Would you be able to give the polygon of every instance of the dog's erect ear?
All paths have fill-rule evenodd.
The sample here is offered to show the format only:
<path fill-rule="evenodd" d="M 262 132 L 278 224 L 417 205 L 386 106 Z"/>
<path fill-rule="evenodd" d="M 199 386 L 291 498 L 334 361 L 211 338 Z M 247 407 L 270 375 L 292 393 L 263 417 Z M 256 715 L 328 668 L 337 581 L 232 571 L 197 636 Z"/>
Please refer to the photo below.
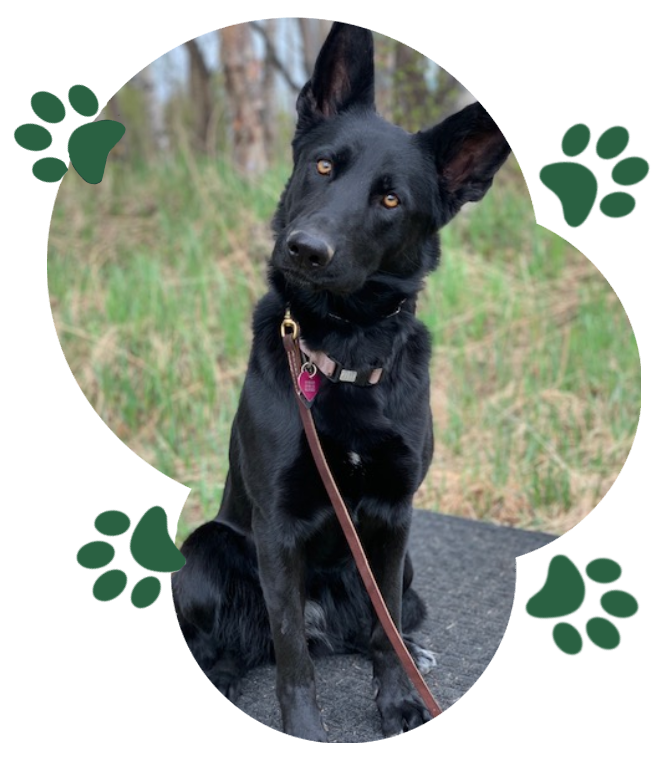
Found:
<path fill-rule="evenodd" d="M 312 77 L 301 90 L 297 100 L 298 128 L 304 128 L 356 105 L 374 109 L 374 61 L 372 33 L 368 30 L 347 24 L 335 22 L 318 56 Z"/>
<path fill-rule="evenodd" d="M 492 118 L 479 103 L 473 103 L 428 131 L 419 133 L 420 138 L 432 153 L 438 172 L 441 197 L 449 206 L 450 217 L 457 213 L 463 204 L 469 201 L 479 201 L 491 186 L 494 176 L 510 153 L 510 147 Z"/>

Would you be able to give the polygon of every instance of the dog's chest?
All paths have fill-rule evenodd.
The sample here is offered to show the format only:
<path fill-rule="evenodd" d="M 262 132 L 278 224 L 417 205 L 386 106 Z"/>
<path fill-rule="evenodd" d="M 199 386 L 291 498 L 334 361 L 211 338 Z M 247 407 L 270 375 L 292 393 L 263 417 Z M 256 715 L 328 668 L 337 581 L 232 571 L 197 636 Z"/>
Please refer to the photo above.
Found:
<path fill-rule="evenodd" d="M 353 451 L 349 451 L 347 454 L 347 458 L 349 466 L 355 469 L 360 469 L 362 464 L 361 458 L 359 454 Z"/>

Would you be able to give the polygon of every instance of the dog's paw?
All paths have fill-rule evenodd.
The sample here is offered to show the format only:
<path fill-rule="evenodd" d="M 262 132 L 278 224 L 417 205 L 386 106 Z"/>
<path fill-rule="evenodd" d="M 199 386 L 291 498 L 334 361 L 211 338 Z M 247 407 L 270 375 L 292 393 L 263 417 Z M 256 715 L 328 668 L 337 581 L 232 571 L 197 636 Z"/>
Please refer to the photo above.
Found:
<path fill-rule="evenodd" d="M 304 739 L 316 742 L 328 742 L 327 732 L 321 720 L 320 716 L 300 716 L 291 717 L 287 720 L 283 720 L 283 728 L 285 733 L 300 739 Z"/>
<path fill-rule="evenodd" d="M 385 737 L 397 735 L 415 729 L 433 718 L 415 692 L 410 692 L 395 699 L 377 699 L 377 704 L 381 718 L 382 731 Z"/>
<path fill-rule="evenodd" d="M 436 654 L 432 651 L 424 648 L 417 644 L 414 640 L 409 637 L 405 636 L 404 641 L 419 671 L 423 675 L 428 673 L 438 665 Z"/>
<path fill-rule="evenodd" d="M 316 700 L 314 682 L 299 686 L 278 685 L 278 697 L 281 710 L 283 731 L 287 734 L 303 739 L 319 742 L 328 742 L 327 731 L 323 724 L 320 711 Z"/>
<path fill-rule="evenodd" d="M 237 674 L 227 667 L 225 663 L 219 662 L 206 674 L 214 686 L 232 703 L 236 704 L 241 693 L 240 684 L 240 679 Z"/>

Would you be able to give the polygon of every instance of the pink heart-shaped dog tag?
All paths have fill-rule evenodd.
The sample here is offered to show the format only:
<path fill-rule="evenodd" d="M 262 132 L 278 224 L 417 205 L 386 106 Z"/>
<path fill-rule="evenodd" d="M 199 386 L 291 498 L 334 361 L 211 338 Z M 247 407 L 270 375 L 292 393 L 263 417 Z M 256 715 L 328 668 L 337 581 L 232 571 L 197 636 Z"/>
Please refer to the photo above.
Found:
<path fill-rule="evenodd" d="M 321 384 L 321 374 L 314 365 L 311 366 L 313 370 L 310 370 L 308 365 L 305 365 L 298 376 L 298 383 L 301 393 L 309 403 L 312 403 L 318 392 Z"/>

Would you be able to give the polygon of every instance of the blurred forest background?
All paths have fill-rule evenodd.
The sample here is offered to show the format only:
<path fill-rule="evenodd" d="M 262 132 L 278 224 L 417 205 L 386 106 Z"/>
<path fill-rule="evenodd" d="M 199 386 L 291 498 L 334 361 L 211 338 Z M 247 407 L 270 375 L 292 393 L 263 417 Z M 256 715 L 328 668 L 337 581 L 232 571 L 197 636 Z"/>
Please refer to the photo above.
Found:
<path fill-rule="evenodd" d="M 87 186 L 72 170 L 64 176 L 52 218 L 48 266 L 51 306 L 62 347 L 80 387 L 103 420 L 135 452 L 164 473 L 192 488 L 178 527 L 179 540 L 217 512 L 226 473 L 229 432 L 249 353 L 251 311 L 265 289 L 265 268 L 271 249 L 269 222 L 289 173 L 295 97 L 308 76 L 331 22 L 308 19 L 274 19 L 229 27 L 182 44 L 140 72 L 110 100 L 101 117 L 121 121 L 128 131 L 111 153 L 103 182 Z M 416 500 L 419 507 L 516 526 L 560 533 L 574 526 L 611 487 L 631 447 L 640 411 L 640 365 L 633 332 L 618 299 L 595 267 L 561 238 L 536 225 L 527 189 L 515 158 L 509 158 L 483 202 L 465 210 L 442 232 L 443 260 L 423 293 L 418 313 L 433 335 L 432 402 L 437 445 L 431 471 Z M 401 43 L 375 34 L 378 110 L 410 131 L 430 126 L 473 99 L 450 74 Z"/>

